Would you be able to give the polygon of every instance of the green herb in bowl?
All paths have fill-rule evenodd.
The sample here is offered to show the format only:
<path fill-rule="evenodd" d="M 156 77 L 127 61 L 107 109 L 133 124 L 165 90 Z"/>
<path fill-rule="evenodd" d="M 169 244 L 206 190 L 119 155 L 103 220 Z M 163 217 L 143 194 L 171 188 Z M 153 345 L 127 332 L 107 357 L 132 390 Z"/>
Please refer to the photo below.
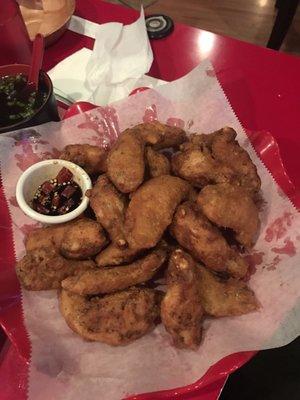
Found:
<path fill-rule="evenodd" d="M 21 121 L 29 118 L 39 109 L 46 100 L 47 96 L 47 89 L 40 85 L 41 89 L 38 93 L 34 91 L 29 92 L 25 90 L 27 82 L 27 77 L 23 74 L 18 74 L 16 75 L 9 75 L 0 78 L 0 127 L 3 127 L 16 124 Z"/>

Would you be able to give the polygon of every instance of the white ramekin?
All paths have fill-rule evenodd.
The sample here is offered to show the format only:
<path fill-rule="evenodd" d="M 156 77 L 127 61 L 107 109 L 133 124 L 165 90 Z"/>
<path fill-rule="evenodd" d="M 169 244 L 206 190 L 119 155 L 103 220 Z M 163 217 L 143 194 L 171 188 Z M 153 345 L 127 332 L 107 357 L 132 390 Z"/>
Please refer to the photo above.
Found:
<path fill-rule="evenodd" d="M 19 206 L 26 215 L 35 220 L 47 224 L 57 224 L 69 221 L 77 217 L 87 208 L 89 201 L 88 197 L 85 194 L 87 190 L 92 188 L 91 180 L 88 174 L 79 166 L 71 162 L 59 159 L 52 159 L 39 162 L 33 165 L 23 172 L 18 181 L 16 187 L 16 198 Z M 63 215 L 55 216 L 44 215 L 37 212 L 31 207 L 31 202 L 38 187 L 47 180 L 54 179 L 58 173 L 64 166 L 73 173 L 73 179 L 81 188 L 83 194 L 81 203 L 77 208 L 70 212 Z"/>

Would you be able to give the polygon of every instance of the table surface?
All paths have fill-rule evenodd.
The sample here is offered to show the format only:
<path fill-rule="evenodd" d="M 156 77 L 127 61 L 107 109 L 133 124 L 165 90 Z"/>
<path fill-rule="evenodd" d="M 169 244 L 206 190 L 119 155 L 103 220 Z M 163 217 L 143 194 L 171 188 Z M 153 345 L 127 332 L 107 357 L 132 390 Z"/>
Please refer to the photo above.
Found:
<path fill-rule="evenodd" d="M 180 24 L 175 24 L 174 32 L 166 38 L 151 42 L 154 55 L 154 61 L 149 75 L 169 81 L 180 78 L 199 64 L 202 60 L 209 58 L 213 64 L 218 78 L 232 106 L 245 129 L 252 131 L 268 131 L 275 137 L 279 144 L 282 157 L 288 173 L 296 188 L 300 190 L 300 159 L 298 155 L 300 148 L 300 113 L 300 58 L 253 45 Z M 116 21 L 127 24 L 133 22 L 138 15 L 135 10 L 103 2 L 99 0 L 77 0 L 76 10 L 75 14 L 91 21 L 101 23 Z M 68 30 L 59 41 L 45 51 L 44 69 L 48 70 L 66 57 L 83 47 L 93 48 L 93 39 L 82 36 Z"/>

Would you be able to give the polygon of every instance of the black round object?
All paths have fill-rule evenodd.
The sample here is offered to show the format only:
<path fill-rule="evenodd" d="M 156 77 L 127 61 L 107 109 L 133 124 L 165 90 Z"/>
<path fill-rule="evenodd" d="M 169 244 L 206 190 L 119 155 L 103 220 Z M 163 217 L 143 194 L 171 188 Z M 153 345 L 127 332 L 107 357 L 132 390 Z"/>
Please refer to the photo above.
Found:
<path fill-rule="evenodd" d="M 41 70 L 40 73 L 40 83 L 45 89 L 47 96 L 45 102 L 35 112 L 32 116 L 26 119 L 20 121 L 15 124 L 3 127 L 0 127 L 0 134 L 6 132 L 38 125 L 48 122 L 53 121 L 58 121 L 60 120 L 58 112 L 57 105 L 51 80 L 47 73 Z M 0 66 L 0 77 L 8 75 L 15 75 L 19 73 L 22 73 L 28 76 L 29 69 L 29 65 L 21 64 L 11 64 L 13 65 Z"/>
<path fill-rule="evenodd" d="M 152 14 L 154 15 L 149 15 L 145 17 L 146 23 L 146 28 L 150 39 L 158 39 L 163 38 L 169 35 L 174 29 L 174 24 L 172 19 L 168 16 L 160 14 Z"/>

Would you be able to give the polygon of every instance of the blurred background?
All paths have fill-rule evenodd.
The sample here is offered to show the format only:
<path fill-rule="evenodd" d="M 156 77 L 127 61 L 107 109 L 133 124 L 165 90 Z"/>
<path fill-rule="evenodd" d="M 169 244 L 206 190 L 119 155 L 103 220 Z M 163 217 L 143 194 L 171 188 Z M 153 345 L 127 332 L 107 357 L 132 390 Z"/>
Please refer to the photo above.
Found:
<path fill-rule="evenodd" d="M 279 9 L 275 7 L 276 3 L 284 8 L 290 3 L 298 4 L 297 0 L 211 0 L 121 0 L 106 0 L 108 2 L 125 5 L 129 7 L 138 8 L 142 2 L 148 14 L 157 13 L 166 14 L 178 22 L 231 37 L 262 46 L 266 46 L 270 37 L 276 18 Z M 300 55 L 300 7 L 298 7 L 287 33 L 280 50 L 292 54 Z M 282 21 L 280 25 L 282 29 Z"/>

